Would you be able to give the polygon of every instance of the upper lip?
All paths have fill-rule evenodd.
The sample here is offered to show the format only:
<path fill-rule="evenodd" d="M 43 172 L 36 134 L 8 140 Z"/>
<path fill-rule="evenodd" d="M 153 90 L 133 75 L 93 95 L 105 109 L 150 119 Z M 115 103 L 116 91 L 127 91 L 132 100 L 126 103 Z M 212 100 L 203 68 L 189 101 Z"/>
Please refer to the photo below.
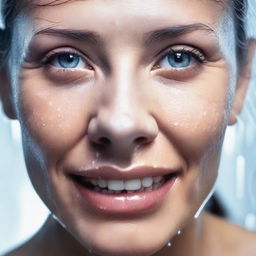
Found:
<path fill-rule="evenodd" d="M 125 180 L 140 179 L 145 177 L 149 177 L 162 176 L 173 174 L 177 174 L 181 172 L 181 168 L 167 168 L 163 167 L 141 166 L 132 168 L 124 169 L 119 168 L 110 166 L 100 166 L 100 167 L 88 169 L 80 170 L 73 170 L 69 173 L 72 175 L 82 176 L 89 179 L 95 179 L 116 180 Z"/>

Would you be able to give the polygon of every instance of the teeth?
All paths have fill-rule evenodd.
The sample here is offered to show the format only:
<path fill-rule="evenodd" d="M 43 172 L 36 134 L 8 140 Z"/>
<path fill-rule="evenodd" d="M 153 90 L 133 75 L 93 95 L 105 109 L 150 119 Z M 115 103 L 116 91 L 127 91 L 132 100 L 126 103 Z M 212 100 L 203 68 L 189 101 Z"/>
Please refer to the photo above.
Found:
<path fill-rule="evenodd" d="M 104 189 L 101 191 L 103 194 L 108 194 L 108 190 Z"/>
<path fill-rule="evenodd" d="M 145 190 L 146 192 L 151 191 L 152 191 L 153 187 L 152 189 L 152 186 L 145 188 Z"/>
<path fill-rule="evenodd" d="M 155 176 L 157 177 L 153 177 L 153 181 L 156 183 L 160 182 L 161 181 L 163 177 L 161 176 Z"/>
<path fill-rule="evenodd" d="M 98 183 L 96 179 L 92 179 L 91 182 L 92 184 L 96 186 Z"/>
<path fill-rule="evenodd" d="M 133 193 L 135 191 L 141 192 L 146 191 L 151 191 L 160 187 L 164 182 L 164 177 L 162 176 L 157 176 L 155 177 L 145 177 L 141 179 L 127 180 L 126 181 L 122 180 L 117 180 L 91 179 L 90 182 L 95 186 L 94 189 L 95 191 L 104 193 L 105 194 L 122 193 L 123 190 L 125 190 L 129 193 Z"/>
<path fill-rule="evenodd" d="M 108 184 L 106 180 L 100 179 L 97 181 L 98 186 L 101 188 L 107 188 L 108 186 Z"/>
<path fill-rule="evenodd" d="M 142 179 L 142 186 L 145 187 L 150 187 L 153 183 L 153 178 L 151 177 L 146 177 Z"/>
<path fill-rule="evenodd" d="M 120 180 L 109 180 L 108 183 L 108 189 L 115 190 L 124 190 L 124 181 Z"/>
<path fill-rule="evenodd" d="M 137 191 L 140 192 L 144 192 L 144 188 L 145 189 L 142 185 L 141 188 Z"/>
<path fill-rule="evenodd" d="M 99 192 L 102 190 L 98 187 L 94 187 L 94 191 Z"/>
<path fill-rule="evenodd" d="M 133 180 L 128 180 L 124 182 L 124 188 L 127 190 L 139 190 L 141 187 L 141 180 L 139 179 L 135 179 Z"/>
<path fill-rule="evenodd" d="M 159 188 L 162 184 L 160 183 L 156 183 L 154 184 L 153 184 L 152 188 L 155 189 Z"/>

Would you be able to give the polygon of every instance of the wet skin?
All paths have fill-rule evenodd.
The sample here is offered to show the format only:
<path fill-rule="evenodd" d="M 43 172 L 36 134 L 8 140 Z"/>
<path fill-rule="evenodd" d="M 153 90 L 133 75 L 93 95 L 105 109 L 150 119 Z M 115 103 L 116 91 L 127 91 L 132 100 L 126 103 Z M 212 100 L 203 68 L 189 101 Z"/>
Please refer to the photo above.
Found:
<path fill-rule="evenodd" d="M 238 77 L 232 22 L 225 19 L 228 15 L 221 4 L 214 1 L 204 0 L 152 0 L 142 1 L 128 0 L 124 1 L 116 0 L 105 1 L 99 0 L 73 1 L 56 6 L 38 7 L 30 12 L 26 22 L 33 27 L 33 34 L 25 39 L 29 42 L 25 59 L 21 60 L 21 65 L 13 66 L 9 71 L 12 82 L 13 104 L 14 113 L 21 123 L 24 150 L 27 167 L 32 182 L 39 195 L 54 214 L 65 224 L 67 229 L 84 247 L 91 248 L 99 255 L 150 255 L 158 251 L 182 229 L 186 232 L 186 225 L 194 225 L 194 215 L 212 188 L 216 179 L 221 147 L 226 126 L 233 121 L 241 106 L 239 99 L 243 96 L 244 85 Z M 79 192 L 70 174 L 76 171 L 94 170 L 103 166 L 118 168 L 119 172 L 128 172 L 138 167 L 151 169 L 152 175 L 157 177 L 159 168 L 176 171 L 178 175 L 175 182 L 159 205 L 143 211 L 115 214 L 102 211 L 88 204 Z M 22 50 L 22 38 L 18 38 L 17 42 Z M 195 238 L 191 235 L 185 238 L 190 241 Z"/>

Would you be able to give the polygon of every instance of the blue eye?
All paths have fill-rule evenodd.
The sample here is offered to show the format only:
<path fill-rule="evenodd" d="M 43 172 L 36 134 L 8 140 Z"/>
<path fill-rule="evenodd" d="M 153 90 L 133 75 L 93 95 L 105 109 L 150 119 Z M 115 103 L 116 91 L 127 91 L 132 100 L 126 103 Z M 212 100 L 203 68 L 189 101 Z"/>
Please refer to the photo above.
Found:
<path fill-rule="evenodd" d="M 206 61 L 205 55 L 199 50 L 195 48 L 192 48 L 188 47 L 190 48 L 174 49 L 169 49 L 169 51 L 164 53 L 158 65 L 159 68 L 163 68 L 172 70 L 178 69 L 182 69 L 186 70 L 192 66 L 194 66 L 202 64 Z"/>
<path fill-rule="evenodd" d="M 172 53 L 167 56 L 168 60 L 169 65 L 175 68 L 183 68 L 188 67 L 191 63 L 191 54 L 179 52 L 175 52 L 177 53 Z"/>
<path fill-rule="evenodd" d="M 176 68 L 184 68 L 189 67 L 192 63 L 193 60 L 191 55 L 190 53 L 182 52 L 172 52 L 165 56 L 165 57 L 162 61 L 162 65 L 166 68 L 171 68 L 169 67 Z"/>
<path fill-rule="evenodd" d="M 51 65 L 57 68 L 64 69 L 81 69 L 86 68 L 87 65 L 86 64 L 84 60 L 77 54 L 73 53 L 68 53 L 68 52 L 66 53 L 58 53 L 54 56 L 51 59 Z"/>

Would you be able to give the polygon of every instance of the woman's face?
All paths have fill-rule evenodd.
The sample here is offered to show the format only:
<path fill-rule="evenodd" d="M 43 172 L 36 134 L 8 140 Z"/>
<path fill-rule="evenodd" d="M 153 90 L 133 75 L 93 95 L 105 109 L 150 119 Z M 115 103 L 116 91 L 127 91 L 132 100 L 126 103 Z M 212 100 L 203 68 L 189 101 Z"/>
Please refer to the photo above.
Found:
<path fill-rule="evenodd" d="M 21 125 L 26 163 L 34 187 L 52 212 L 65 224 L 67 229 L 85 246 L 102 255 L 144 255 L 156 252 L 190 222 L 215 182 L 224 131 L 229 119 L 235 88 L 236 71 L 234 33 L 232 24 L 221 2 L 210 0 L 149 0 L 145 1 L 129 0 L 88 0 L 84 1 L 71 1 L 53 6 L 37 7 L 32 10 L 26 20 L 19 19 L 16 30 L 33 27 L 33 34 L 24 33 L 14 34 L 15 43 L 12 57 L 18 49 L 26 50 L 25 61 L 16 61 L 10 70 L 15 105 Z M 27 50 L 22 42 L 29 42 Z"/>

